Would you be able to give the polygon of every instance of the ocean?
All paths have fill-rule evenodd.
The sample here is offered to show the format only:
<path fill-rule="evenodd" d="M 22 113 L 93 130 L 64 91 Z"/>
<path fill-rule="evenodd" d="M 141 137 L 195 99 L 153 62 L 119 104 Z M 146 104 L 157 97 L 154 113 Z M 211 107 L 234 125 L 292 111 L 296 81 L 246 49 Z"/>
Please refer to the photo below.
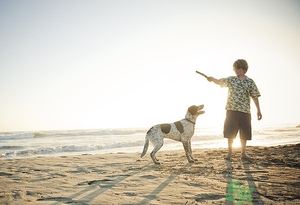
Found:
<path fill-rule="evenodd" d="M 26 158 L 44 156 L 63 156 L 72 155 L 93 154 L 116 153 L 142 152 L 146 133 L 149 128 L 124 128 L 122 129 L 108 129 L 86 130 L 70 130 L 48 131 L 26 132 L 4 132 L 0 133 L 0 159 L 19 158 Z M 300 129 L 293 125 L 278 125 L 276 126 L 268 126 L 257 128 L 253 128 L 253 139 L 247 143 L 247 146 L 271 146 L 300 143 Z M 227 142 L 222 135 L 222 127 L 196 127 L 192 142 L 192 149 L 207 148 L 227 148 Z M 174 150 L 183 149 L 182 144 L 178 142 L 165 138 L 164 145 L 160 150 Z M 240 144 L 238 136 L 234 143 L 236 147 Z M 151 142 L 148 151 L 148 153 L 152 148 Z"/>

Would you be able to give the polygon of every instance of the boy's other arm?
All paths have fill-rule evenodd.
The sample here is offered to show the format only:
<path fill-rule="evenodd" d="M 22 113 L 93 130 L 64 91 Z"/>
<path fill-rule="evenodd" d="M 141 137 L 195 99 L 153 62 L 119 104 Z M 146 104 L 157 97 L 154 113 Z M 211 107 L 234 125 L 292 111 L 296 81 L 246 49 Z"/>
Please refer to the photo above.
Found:
<path fill-rule="evenodd" d="M 219 80 L 214 78 L 215 77 L 209 77 L 206 79 L 210 82 L 214 82 L 215 84 L 220 85 L 220 81 Z"/>
<path fill-rule="evenodd" d="M 258 98 L 253 98 L 254 103 L 257 109 L 257 119 L 260 120 L 262 119 L 262 114 L 261 113 L 260 106 Z"/>

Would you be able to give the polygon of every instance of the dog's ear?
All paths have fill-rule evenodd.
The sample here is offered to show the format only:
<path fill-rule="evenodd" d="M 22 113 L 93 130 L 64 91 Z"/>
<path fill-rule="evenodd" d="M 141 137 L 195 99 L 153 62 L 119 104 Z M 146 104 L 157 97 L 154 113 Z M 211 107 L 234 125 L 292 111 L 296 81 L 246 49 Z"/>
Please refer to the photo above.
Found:
<path fill-rule="evenodd" d="M 188 110 L 189 111 L 191 115 L 195 115 L 197 113 L 198 109 L 198 107 L 194 105 L 193 105 L 189 107 Z"/>

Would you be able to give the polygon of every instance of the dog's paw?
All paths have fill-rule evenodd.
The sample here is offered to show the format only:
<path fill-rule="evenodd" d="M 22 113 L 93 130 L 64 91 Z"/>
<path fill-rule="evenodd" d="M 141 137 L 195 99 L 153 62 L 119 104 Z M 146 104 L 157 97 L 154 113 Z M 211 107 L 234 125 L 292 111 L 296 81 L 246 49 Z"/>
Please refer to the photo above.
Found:
<path fill-rule="evenodd" d="M 189 160 L 188 159 L 189 163 L 194 163 L 196 161 L 194 160 Z"/>

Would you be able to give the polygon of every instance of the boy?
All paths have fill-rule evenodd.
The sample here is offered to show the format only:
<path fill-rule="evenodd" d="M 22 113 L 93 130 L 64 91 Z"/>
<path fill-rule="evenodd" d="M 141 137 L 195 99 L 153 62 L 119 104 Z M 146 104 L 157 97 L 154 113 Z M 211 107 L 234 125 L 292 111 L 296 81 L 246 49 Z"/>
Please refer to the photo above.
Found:
<path fill-rule="evenodd" d="M 224 124 L 224 138 L 228 138 L 228 154 L 225 158 L 226 160 L 230 160 L 232 153 L 232 144 L 234 139 L 239 131 L 240 135 L 241 147 L 241 159 L 250 160 L 252 159 L 246 155 L 246 145 L 247 141 L 252 139 L 251 119 L 250 104 L 250 98 L 252 98 L 257 109 L 257 119 L 260 120 L 262 119 L 258 97 L 261 96 L 259 91 L 254 81 L 245 75 L 248 69 L 248 65 L 245 59 L 239 59 L 233 63 L 233 69 L 236 75 L 237 76 L 231 76 L 226 78 L 216 79 L 212 77 L 208 77 L 207 80 L 223 87 L 228 87 L 228 96 L 226 106 L 226 118 Z"/>

